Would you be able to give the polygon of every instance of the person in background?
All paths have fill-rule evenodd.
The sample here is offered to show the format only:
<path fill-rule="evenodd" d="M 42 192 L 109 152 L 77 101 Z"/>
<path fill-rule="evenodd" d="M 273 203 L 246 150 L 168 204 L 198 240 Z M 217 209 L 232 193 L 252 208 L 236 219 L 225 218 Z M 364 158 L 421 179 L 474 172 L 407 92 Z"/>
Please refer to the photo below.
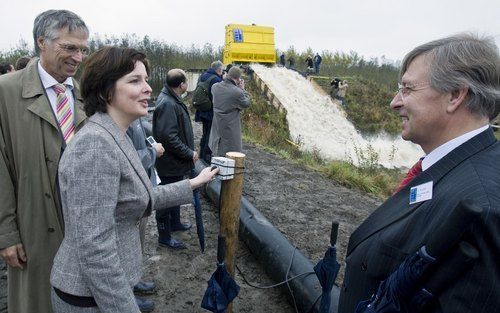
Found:
<path fill-rule="evenodd" d="M 211 159 L 212 153 L 208 145 L 213 117 L 213 105 L 210 110 L 206 111 L 197 110 L 195 114 L 195 122 L 202 122 L 202 137 L 200 141 L 200 153 L 199 157 L 203 160 L 208 164 L 211 164 Z M 213 96 L 211 90 L 212 86 L 217 83 L 222 81 L 223 73 L 223 63 L 220 61 L 214 61 L 208 70 L 199 77 L 199 82 L 204 82 L 211 79 L 209 86 L 209 97 L 213 104 Z M 226 70 L 229 71 L 231 63 Z"/>
<path fill-rule="evenodd" d="M 4 62 L 0 62 L 0 75 L 2 75 L 13 72 L 15 71 L 14 67 L 11 63 L 7 61 L 2 61 Z"/>
<path fill-rule="evenodd" d="M 15 64 L 15 68 L 17 71 L 25 68 L 30 61 L 31 59 L 32 58 L 27 56 L 23 56 L 17 59 Z"/>
<path fill-rule="evenodd" d="M 232 66 L 223 82 L 216 84 L 212 87 L 212 91 L 214 98 L 214 120 L 212 126 L 209 144 L 211 151 L 217 156 L 224 156 L 228 152 L 242 152 L 240 111 L 250 106 L 251 101 L 250 96 L 245 90 L 243 78 L 241 80 L 241 69 Z"/>
<path fill-rule="evenodd" d="M 390 105 L 402 119 L 402 138 L 421 146 L 426 155 L 423 159 L 418 161 L 398 188 L 396 193 L 378 208 L 351 234 L 347 250 L 345 278 L 340 292 L 339 313 L 352 313 L 360 301 L 367 300 L 376 292 L 380 282 L 386 279 L 401 263 L 406 257 L 413 254 L 431 238 L 435 232 L 447 219 L 460 200 L 469 199 L 483 210 L 482 215 L 466 230 L 462 238 L 478 250 L 479 256 L 455 281 L 451 281 L 424 311 L 429 313 L 440 312 L 500 312 L 500 271 L 499 260 L 500 238 L 500 146 L 488 122 L 500 112 L 500 60 L 498 50 L 493 38 L 484 38 L 469 34 L 460 34 L 429 42 L 415 48 L 405 56 L 401 66 L 399 90 Z"/>
<path fill-rule="evenodd" d="M 158 185 L 156 172 L 154 166 L 157 158 L 162 156 L 165 151 L 161 143 L 156 143 L 150 144 L 147 140 L 145 131 L 142 123 L 142 119 L 139 118 L 131 123 L 127 130 L 127 135 L 131 140 L 135 149 L 137 152 L 142 165 L 146 172 L 153 186 L 157 186 Z M 148 282 L 140 280 L 134 287 L 134 292 L 138 294 L 150 294 L 154 292 L 156 285 L 154 282 Z M 154 302 L 151 300 L 139 297 L 136 296 L 136 301 L 141 312 L 148 312 L 153 310 L 154 306 Z M 142 218 L 139 227 L 140 240 L 142 249 L 142 253 L 144 253 L 145 239 L 145 234 L 148 218 L 147 216 Z"/>
<path fill-rule="evenodd" d="M 0 77 L 0 254 L 8 265 L 8 312 L 25 313 L 38 312 L 42 313 L 51 312 L 49 275 L 53 259 L 62 240 L 64 231 L 59 194 L 60 190 L 57 177 L 59 160 L 66 146 L 83 125 L 85 118 L 82 100 L 77 82 L 73 78 L 88 50 L 87 46 L 88 30 L 83 20 L 74 13 L 64 10 L 48 10 L 35 17 L 33 32 L 35 51 L 40 56 L 33 59 L 24 70 Z"/>
<path fill-rule="evenodd" d="M 338 91 L 337 95 L 337 99 L 339 99 L 344 107 L 348 106 L 347 105 L 347 102 L 346 97 L 348 89 L 348 84 L 347 80 L 343 80 L 343 81 L 339 83 Z"/>
<path fill-rule="evenodd" d="M 141 312 L 132 290 L 141 278 L 142 262 L 139 226 L 142 219 L 158 208 L 192 202 L 192 190 L 208 182 L 218 171 L 205 168 L 196 178 L 183 180 L 174 184 L 153 186 L 126 132 L 133 121 L 147 114 L 148 104 L 152 91 L 148 83 L 149 66 L 145 55 L 132 48 L 104 47 L 86 60 L 81 80 L 86 114 L 90 119 L 65 149 L 59 167 L 59 179 L 65 228 L 65 236 L 55 257 L 51 275 L 53 309 L 55 313 Z"/>
<path fill-rule="evenodd" d="M 280 65 L 283 67 L 285 67 L 286 64 L 285 59 L 285 54 L 286 53 L 282 52 L 279 58 Z"/>
<path fill-rule="evenodd" d="M 331 87 L 330 96 L 334 99 L 338 99 L 338 94 L 341 81 L 342 80 L 337 77 L 334 77 L 330 83 Z"/>
<path fill-rule="evenodd" d="M 195 163 L 198 159 L 198 154 L 194 148 L 194 136 L 191 121 L 188 110 L 181 97 L 187 90 L 188 85 L 186 73 L 182 70 L 178 69 L 172 69 L 167 74 L 166 83 L 158 97 L 155 110 L 153 114 L 153 137 L 166 148 L 163 156 L 157 159 L 156 166 L 162 184 L 174 183 L 183 180 L 185 175 L 190 175 Z M 177 205 L 173 206 L 168 206 L 156 211 L 156 219 L 159 236 L 158 243 L 160 246 L 174 249 L 181 249 L 185 248 L 185 244 L 171 236 L 172 232 L 179 231 L 186 231 L 193 226 L 188 223 L 181 223 L 180 216 L 180 206 Z"/>
<path fill-rule="evenodd" d="M 291 54 L 288 59 L 289 64 L 289 68 L 292 69 L 294 69 L 295 65 L 295 60 L 293 56 Z"/>
<path fill-rule="evenodd" d="M 320 66 L 322 62 L 322 57 L 318 54 L 320 53 L 316 53 L 313 60 L 314 62 L 314 66 L 315 74 L 318 75 L 319 75 L 320 70 Z"/>
<path fill-rule="evenodd" d="M 305 61 L 307 67 L 307 71 L 305 72 L 309 73 L 313 72 L 314 68 L 313 69 L 314 65 L 313 59 L 311 55 L 308 55 Z"/>

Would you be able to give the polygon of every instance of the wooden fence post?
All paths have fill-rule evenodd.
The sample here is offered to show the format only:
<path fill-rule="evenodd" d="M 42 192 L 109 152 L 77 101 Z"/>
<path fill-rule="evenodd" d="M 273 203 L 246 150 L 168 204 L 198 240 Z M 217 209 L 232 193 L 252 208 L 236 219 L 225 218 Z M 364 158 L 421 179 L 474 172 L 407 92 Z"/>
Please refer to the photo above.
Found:
<path fill-rule="evenodd" d="M 237 152 L 228 152 L 225 157 L 235 160 L 234 178 L 229 180 L 223 180 L 221 185 L 220 216 L 220 232 L 226 239 L 225 262 L 228 271 L 234 278 L 235 270 L 235 256 L 237 248 L 238 238 L 240 207 L 244 179 L 243 175 L 244 169 L 245 154 Z M 232 303 L 227 308 L 226 313 L 232 313 Z"/>

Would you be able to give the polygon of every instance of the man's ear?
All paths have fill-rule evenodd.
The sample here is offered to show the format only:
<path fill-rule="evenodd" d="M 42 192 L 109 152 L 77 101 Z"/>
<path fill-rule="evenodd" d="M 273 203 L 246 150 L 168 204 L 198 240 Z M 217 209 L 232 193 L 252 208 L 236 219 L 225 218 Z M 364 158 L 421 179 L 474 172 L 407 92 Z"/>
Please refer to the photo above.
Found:
<path fill-rule="evenodd" d="M 45 50 L 46 42 L 44 38 L 42 37 L 38 37 L 36 41 L 37 44 L 40 50 L 40 51 L 44 51 Z"/>
<path fill-rule="evenodd" d="M 467 99 L 469 88 L 468 86 L 464 86 L 459 89 L 455 90 L 450 93 L 449 102 L 447 106 L 447 111 L 448 113 L 452 113 L 458 109 L 465 101 Z"/>

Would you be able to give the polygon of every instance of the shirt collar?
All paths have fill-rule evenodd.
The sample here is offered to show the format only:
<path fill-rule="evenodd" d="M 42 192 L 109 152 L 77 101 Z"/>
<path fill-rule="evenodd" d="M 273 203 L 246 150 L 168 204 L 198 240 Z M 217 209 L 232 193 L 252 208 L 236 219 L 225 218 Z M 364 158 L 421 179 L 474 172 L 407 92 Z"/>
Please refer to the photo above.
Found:
<path fill-rule="evenodd" d="M 59 82 L 55 79 L 41 66 L 41 62 L 39 60 L 38 65 L 39 75 L 43 85 L 44 89 L 48 89 L 57 84 L 59 84 Z M 69 77 L 63 82 L 61 83 L 71 90 L 74 88 L 73 81 L 71 77 Z"/>
<path fill-rule="evenodd" d="M 427 155 L 425 157 L 422 162 L 422 170 L 424 171 L 440 160 L 450 152 L 473 137 L 482 132 L 488 129 L 489 125 L 486 125 L 472 131 L 468 132 L 445 143 L 435 149 Z"/>

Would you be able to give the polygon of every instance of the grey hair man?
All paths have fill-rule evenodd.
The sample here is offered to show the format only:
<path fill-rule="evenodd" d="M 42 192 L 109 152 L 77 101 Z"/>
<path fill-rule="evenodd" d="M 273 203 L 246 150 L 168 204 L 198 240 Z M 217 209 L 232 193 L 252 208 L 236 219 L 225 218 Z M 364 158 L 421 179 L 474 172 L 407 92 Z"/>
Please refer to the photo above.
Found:
<path fill-rule="evenodd" d="M 53 259 L 62 240 L 64 232 L 57 179 L 57 171 L 60 157 L 66 145 L 83 124 L 85 117 L 82 100 L 77 83 L 72 78 L 87 52 L 88 29 L 82 19 L 74 13 L 64 10 L 48 10 L 35 17 L 33 32 L 35 48 L 38 55 L 24 70 L 15 72 L 7 77 L 0 77 L 0 179 L 0 254 L 8 266 L 8 312 L 26 313 L 31 312 L 52 312 L 50 297 L 51 288 L 49 280 Z"/>
<path fill-rule="evenodd" d="M 434 300 L 422 311 L 429 312 L 495 312 L 500 311 L 500 268 L 498 264 L 498 254 L 500 243 L 500 200 L 498 193 L 500 186 L 500 147 L 488 122 L 498 114 L 500 106 L 500 61 L 498 49 L 491 38 L 484 38 L 469 34 L 461 34 L 426 43 L 414 49 L 404 58 L 401 71 L 399 91 L 391 102 L 391 106 L 402 118 L 402 138 L 420 145 L 426 156 L 416 164 L 396 193 L 377 209 L 352 233 L 347 250 L 347 263 L 344 281 L 340 296 L 339 309 L 341 313 L 353 312 L 359 302 L 370 298 L 377 290 L 379 283 L 390 275 L 408 255 L 413 254 L 432 237 L 435 232 L 461 200 L 468 199 L 483 209 L 483 214 L 465 232 L 462 238 L 477 249 L 479 256 L 467 269 L 458 273 L 458 278 L 447 282 L 439 293 L 434 294 Z M 452 268 L 444 269 L 437 263 L 436 273 Z M 457 250 L 457 245 L 449 247 L 451 253 Z"/>
<path fill-rule="evenodd" d="M 200 159 L 204 160 L 209 165 L 211 161 L 212 152 L 208 145 L 213 117 L 213 105 L 210 109 L 206 111 L 197 110 L 195 114 L 195 122 L 202 122 L 202 137 L 200 141 Z M 204 82 L 210 80 L 208 88 L 208 95 L 213 104 L 213 95 L 211 89 L 213 85 L 222 81 L 223 77 L 223 63 L 219 60 L 212 62 L 210 68 L 206 72 L 201 75 L 198 83 Z"/>
<path fill-rule="evenodd" d="M 228 152 L 242 152 L 241 130 L 240 111 L 250 106 L 251 102 L 250 96 L 245 90 L 244 80 L 241 77 L 241 70 L 237 67 L 231 67 L 223 82 L 216 84 L 212 87 L 214 117 L 209 140 L 209 146 L 214 155 L 219 156 L 224 156 Z"/>

